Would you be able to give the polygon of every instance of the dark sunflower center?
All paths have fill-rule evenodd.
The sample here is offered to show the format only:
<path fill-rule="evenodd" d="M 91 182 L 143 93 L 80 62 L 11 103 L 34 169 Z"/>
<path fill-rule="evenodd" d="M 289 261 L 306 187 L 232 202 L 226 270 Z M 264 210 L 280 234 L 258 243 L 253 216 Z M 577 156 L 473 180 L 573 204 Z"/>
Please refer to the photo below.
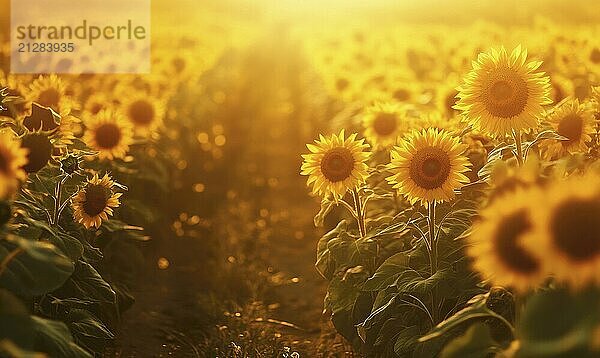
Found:
<path fill-rule="evenodd" d="M 56 109 L 59 103 L 60 99 L 60 95 L 59 91 L 53 88 L 49 88 L 41 92 L 37 101 L 41 105 L 46 107 L 50 107 Z"/>
<path fill-rule="evenodd" d="M 524 209 L 514 213 L 503 219 L 499 225 L 494 238 L 494 241 L 498 256 L 508 267 L 523 274 L 529 274 L 533 273 L 539 269 L 539 262 L 527 251 L 520 244 L 519 239 L 527 232 L 531 229 L 531 224 L 528 213 Z"/>
<path fill-rule="evenodd" d="M 418 150 L 411 161 L 409 171 L 410 176 L 417 186 L 429 190 L 439 188 L 445 183 L 449 176 L 451 167 L 450 159 L 447 153 L 442 150 L 442 149 L 434 147 L 427 147 Z"/>
<path fill-rule="evenodd" d="M 395 90 L 393 94 L 394 99 L 398 100 L 399 101 L 407 101 L 410 99 L 411 95 L 410 91 L 407 90 L 403 88 L 398 88 L 400 89 Z"/>
<path fill-rule="evenodd" d="M 9 158 L 7 158 L 7 153 L 4 151 L 0 150 L 0 173 L 4 173 L 4 174 L 8 173 L 9 169 Z"/>
<path fill-rule="evenodd" d="M 95 138 L 96 142 L 100 148 L 109 149 L 113 148 L 119 144 L 121 139 L 121 132 L 120 128 L 116 125 L 112 123 L 107 123 L 98 127 L 95 132 Z"/>
<path fill-rule="evenodd" d="M 349 85 L 350 84 L 348 80 L 344 78 L 341 78 L 336 81 L 336 86 L 337 90 L 342 91 L 346 89 Z"/>
<path fill-rule="evenodd" d="M 583 120 L 580 115 L 574 114 L 569 114 L 563 118 L 560 122 L 558 126 L 557 132 L 562 136 L 568 138 L 568 142 L 575 142 L 579 141 L 582 135 L 583 127 Z"/>
<path fill-rule="evenodd" d="M 448 112 L 452 112 L 456 110 L 452 107 L 456 104 L 456 96 L 458 93 L 459 92 L 454 90 L 446 95 L 445 102 L 445 107 Z"/>
<path fill-rule="evenodd" d="M 557 208 L 552 216 L 550 226 L 550 230 L 554 243 L 559 250 L 573 261 L 584 262 L 600 255 L 600 204 L 597 200 L 573 199 L 562 204 Z"/>
<path fill-rule="evenodd" d="M 391 113 L 379 113 L 375 118 L 373 124 L 373 128 L 378 135 L 383 136 L 388 136 L 394 133 L 397 127 L 396 115 Z"/>
<path fill-rule="evenodd" d="M 108 201 L 110 197 L 110 190 L 103 186 L 94 184 L 89 184 L 85 190 L 85 200 L 83 204 L 83 208 L 86 214 L 93 217 L 102 213 L 106 209 Z"/>
<path fill-rule="evenodd" d="M 132 103 L 129 108 L 129 113 L 130 117 L 134 123 L 142 125 L 147 125 L 151 123 L 154 119 L 154 110 L 151 104 L 145 101 L 140 100 Z"/>
<path fill-rule="evenodd" d="M 59 127 L 59 123 L 57 121 L 53 111 L 46 107 L 43 107 L 33 102 L 32 107 L 32 112 L 31 116 L 26 117 L 23 121 L 24 126 L 31 131 L 35 131 L 40 129 L 43 131 L 51 131 Z"/>
<path fill-rule="evenodd" d="M 590 54 L 590 61 L 596 64 L 600 63 L 600 49 L 596 48 L 594 48 Z"/>
<path fill-rule="evenodd" d="M 322 174 L 331 182 L 339 182 L 349 178 L 355 165 L 355 161 L 353 156 L 349 149 L 340 147 L 329 150 L 324 156 L 320 166 Z"/>
<path fill-rule="evenodd" d="M 494 116 L 502 118 L 508 118 L 516 116 L 522 113 L 527 104 L 528 94 L 527 82 L 516 72 L 512 70 L 506 69 L 504 70 L 498 70 L 492 75 L 494 76 L 484 88 L 483 95 L 483 102 L 487 110 Z"/>
<path fill-rule="evenodd" d="M 29 151 L 28 156 L 28 163 L 22 168 L 28 173 L 33 173 L 38 171 L 45 167 L 51 157 L 53 149 L 53 145 L 51 144 L 50 140 L 46 135 L 39 133 L 34 133 L 23 136 L 21 146 Z"/>

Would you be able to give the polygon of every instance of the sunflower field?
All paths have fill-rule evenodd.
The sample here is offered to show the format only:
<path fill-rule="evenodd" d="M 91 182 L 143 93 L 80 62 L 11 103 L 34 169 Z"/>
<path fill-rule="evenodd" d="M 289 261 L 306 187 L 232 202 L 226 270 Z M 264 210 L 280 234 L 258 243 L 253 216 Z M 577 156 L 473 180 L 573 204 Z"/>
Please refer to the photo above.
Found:
<path fill-rule="evenodd" d="M 152 1 L 151 73 L 44 73 L 42 64 L 31 62 L 32 74 L 11 72 L 10 0 L 0 2 L 0 357 L 209 357 L 213 358 L 402 357 L 484 358 L 489 357 L 600 357 L 600 7 L 593 1 L 493 1 L 292 0 Z M 96 60 L 81 57 L 83 67 Z"/>

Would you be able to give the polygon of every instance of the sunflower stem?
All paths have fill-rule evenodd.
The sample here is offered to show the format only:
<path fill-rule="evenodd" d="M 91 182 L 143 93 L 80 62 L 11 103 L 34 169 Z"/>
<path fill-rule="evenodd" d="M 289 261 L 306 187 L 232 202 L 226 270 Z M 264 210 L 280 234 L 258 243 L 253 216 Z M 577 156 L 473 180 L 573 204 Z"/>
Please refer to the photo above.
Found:
<path fill-rule="evenodd" d="M 57 224 L 60 217 L 61 209 L 62 205 L 61 201 L 62 191 L 62 187 L 68 177 L 65 174 L 57 184 L 55 190 L 54 200 L 55 204 L 53 215 L 53 217 L 50 223 L 50 224 L 54 225 Z"/>
<path fill-rule="evenodd" d="M 518 162 L 519 166 L 522 166 L 524 161 L 523 158 L 522 139 L 521 132 L 522 131 L 518 130 L 517 131 L 513 131 L 513 136 L 515 141 L 517 162 Z"/>
<path fill-rule="evenodd" d="M 428 216 L 429 238 L 430 247 L 429 254 L 431 273 L 432 277 L 438 270 L 437 243 L 435 220 L 436 203 L 433 201 L 428 204 Z M 434 325 L 437 324 L 438 309 L 437 302 L 437 289 L 431 290 L 431 310 L 434 321 Z"/>
<path fill-rule="evenodd" d="M 435 216 L 435 212 L 436 206 L 435 201 L 429 203 L 428 208 L 428 221 L 429 233 L 430 255 L 430 266 L 432 275 L 437 272 L 437 240 L 436 235 Z"/>
<path fill-rule="evenodd" d="M 355 207 L 355 208 L 357 215 L 357 220 L 361 238 L 364 238 L 366 235 L 366 231 L 364 218 L 364 214 L 363 212 L 361 199 L 359 194 L 356 188 L 352 191 Z"/>

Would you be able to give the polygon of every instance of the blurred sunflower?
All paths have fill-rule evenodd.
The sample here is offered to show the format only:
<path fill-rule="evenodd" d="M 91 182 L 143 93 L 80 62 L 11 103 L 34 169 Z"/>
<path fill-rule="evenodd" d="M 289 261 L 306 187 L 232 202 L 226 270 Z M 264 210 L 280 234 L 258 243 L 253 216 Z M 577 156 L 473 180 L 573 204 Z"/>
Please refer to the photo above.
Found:
<path fill-rule="evenodd" d="M 498 50 L 493 49 L 487 53 L 481 53 L 473 64 L 473 68 L 466 77 L 462 85 L 458 89 L 459 100 L 454 107 L 462 112 L 465 117 L 483 131 L 496 135 L 505 135 L 516 131 L 534 128 L 538 122 L 538 117 L 543 110 L 542 106 L 551 103 L 549 78 L 542 72 L 535 72 L 541 65 L 541 61 L 534 61 L 526 63 L 527 51 L 518 46 L 509 55 L 503 46 Z"/>
<path fill-rule="evenodd" d="M 415 131 L 410 134 L 397 146 L 391 151 L 391 161 L 388 165 L 388 169 L 394 174 L 386 178 L 390 184 L 408 199 L 411 204 L 419 201 L 423 204 L 437 202 L 449 201 L 455 197 L 454 190 L 458 189 L 470 180 L 463 173 L 467 172 L 471 164 L 463 154 L 467 146 L 460 143 L 459 139 L 437 129 L 424 129 L 420 131 Z"/>
<path fill-rule="evenodd" d="M 331 193 L 336 200 L 344 196 L 347 191 L 354 189 L 366 180 L 368 173 L 368 167 L 365 162 L 369 157 L 368 144 L 364 143 L 364 139 L 356 140 L 357 133 L 346 137 L 343 129 L 338 136 L 334 134 L 329 137 L 320 136 L 320 140 L 315 140 L 315 144 L 306 144 L 311 153 L 302 155 L 304 161 L 301 167 L 301 175 L 308 175 L 307 185 L 312 185 L 312 192 L 324 196 Z"/>
<path fill-rule="evenodd" d="M 97 151 L 100 159 L 107 159 L 112 160 L 115 158 L 125 158 L 133 139 L 132 125 L 119 113 L 111 110 L 102 110 L 95 116 L 86 121 L 86 130 L 83 139 L 85 143 L 93 149 Z"/>
<path fill-rule="evenodd" d="M 106 173 L 101 179 L 96 173 L 77 194 L 73 199 L 72 203 L 73 211 L 73 215 L 76 222 L 81 224 L 88 229 L 92 227 L 98 228 L 102 225 L 102 220 L 108 220 L 108 217 L 113 215 L 113 209 L 119 207 L 120 203 L 119 198 L 123 195 L 120 193 L 114 193 L 113 188 L 115 184 L 111 177 Z"/>
<path fill-rule="evenodd" d="M 27 162 L 22 168 L 28 173 L 36 173 L 46 166 L 52 158 L 54 146 L 49 135 L 43 132 L 29 132 L 21 137 L 21 147 L 27 150 Z"/>
<path fill-rule="evenodd" d="M 546 271 L 553 273 L 558 280 L 566 282 L 577 288 L 589 283 L 598 283 L 600 279 L 600 241 L 599 237 L 600 229 L 600 179 L 596 176 L 588 175 L 583 177 L 571 178 L 565 181 L 555 183 L 546 190 L 553 195 L 546 195 L 543 199 L 544 204 L 532 212 L 532 219 L 536 224 L 534 229 L 531 233 L 531 239 L 525 239 L 531 250 L 537 250 L 543 257 Z"/>
<path fill-rule="evenodd" d="M 522 292 L 535 287 L 545 279 L 546 275 L 541 262 L 537 254 L 524 246 L 523 241 L 533 229 L 535 223 L 532 216 L 533 204 L 539 199 L 536 192 L 532 190 L 511 192 L 481 211 L 479 221 L 475 222 L 471 232 L 467 239 L 469 243 L 467 250 L 468 255 L 473 258 L 473 265 L 475 270 L 481 273 L 485 280 L 489 280 L 493 285 L 508 286 Z"/>
<path fill-rule="evenodd" d="M 136 134 L 144 135 L 152 132 L 161 126 L 165 109 L 163 104 L 159 99 L 141 95 L 137 95 L 125 100 L 122 105 L 122 110 L 127 119 L 131 123 Z"/>
<path fill-rule="evenodd" d="M 5 76 L 0 69 L 0 88 L 6 88 L 7 95 L 11 97 L 17 97 L 11 101 L 10 105 L 6 105 L 4 109 L 0 109 L 0 117 L 8 117 L 20 120 L 31 113 L 31 101 L 29 101 L 25 98 L 26 94 L 26 88 L 12 75 Z"/>
<path fill-rule="evenodd" d="M 363 118 L 364 135 L 369 143 L 374 147 L 387 147 L 396 144 L 398 137 L 402 135 L 409 127 L 405 121 L 407 121 L 406 116 L 403 116 L 399 105 L 391 103 L 378 103 L 368 108 Z"/>
<path fill-rule="evenodd" d="M 42 106 L 51 108 L 63 116 L 65 110 L 70 110 L 73 106 L 74 102 L 66 95 L 67 87 L 63 80 L 53 73 L 52 75 L 46 76 L 39 76 L 30 86 L 28 97 L 30 101 L 36 102 Z"/>
<path fill-rule="evenodd" d="M 595 131 L 594 111 L 587 106 L 581 103 L 577 99 L 564 102 L 552 113 L 547 118 L 547 120 L 555 131 L 567 140 L 560 141 L 554 140 L 547 140 L 543 142 L 544 155 L 548 158 L 554 158 L 559 157 L 567 153 L 586 152 L 588 148 L 587 143 L 591 141 L 591 136 Z"/>
<path fill-rule="evenodd" d="M 22 168 L 27 162 L 27 150 L 20 147 L 19 139 L 11 132 L 7 130 L 5 130 L 0 132 L 0 199 L 3 199 L 13 194 L 17 187 L 19 182 L 26 178 L 25 172 Z"/>

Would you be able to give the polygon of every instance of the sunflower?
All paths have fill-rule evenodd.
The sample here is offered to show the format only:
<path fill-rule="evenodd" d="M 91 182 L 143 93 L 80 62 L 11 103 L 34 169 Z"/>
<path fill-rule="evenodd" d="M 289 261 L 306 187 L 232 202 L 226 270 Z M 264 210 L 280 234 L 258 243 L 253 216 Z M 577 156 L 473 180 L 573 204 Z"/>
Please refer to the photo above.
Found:
<path fill-rule="evenodd" d="M 161 126 L 165 109 L 161 100 L 146 96 L 138 95 L 125 101 L 122 105 L 122 110 L 127 120 L 131 123 L 136 134 L 145 135 L 155 130 Z"/>
<path fill-rule="evenodd" d="M 85 122 L 87 128 L 83 138 L 85 143 L 93 149 L 97 151 L 100 159 L 107 159 L 111 160 L 115 158 L 124 158 L 128 151 L 129 147 L 133 140 L 133 135 L 131 125 L 120 113 L 110 110 L 102 110 L 95 116 Z"/>
<path fill-rule="evenodd" d="M 30 132 L 46 132 L 51 138 L 55 147 L 60 148 L 72 144 L 75 138 L 74 131 L 74 127 L 79 121 L 78 119 L 68 114 L 64 117 L 56 113 L 52 108 L 42 106 L 35 102 L 31 106 L 31 114 L 26 117 L 22 120 L 22 125 Z"/>
<path fill-rule="evenodd" d="M 27 150 L 27 159 L 26 164 L 21 168 L 28 173 L 36 173 L 46 166 L 52 158 L 54 147 L 51 139 L 48 134 L 41 132 L 35 132 L 29 133 L 29 132 L 21 137 L 21 147 Z"/>
<path fill-rule="evenodd" d="M 320 136 L 319 140 L 315 140 L 315 144 L 306 144 L 311 153 L 302 155 L 304 161 L 301 167 L 301 175 L 308 175 L 307 185 L 312 185 L 312 192 L 324 196 L 331 193 L 336 200 L 344 196 L 347 191 L 355 188 L 365 181 L 368 174 L 368 167 L 365 162 L 369 157 L 370 153 L 364 150 L 369 147 L 362 139 L 356 140 L 357 133 L 346 137 L 343 129 L 338 136 L 334 134 L 328 137 Z"/>
<path fill-rule="evenodd" d="M 363 125 L 365 129 L 364 133 L 367 140 L 371 143 L 373 147 L 377 146 L 384 147 L 390 146 L 396 144 L 398 137 L 402 135 L 408 128 L 407 118 L 403 114 L 399 105 L 390 103 L 378 103 L 368 108 L 363 118 Z"/>
<path fill-rule="evenodd" d="M 70 111 L 73 107 L 74 102 L 66 95 L 67 87 L 63 80 L 53 73 L 51 76 L 39 76 L 30 86 L 28 97 L 30 101 L 36 102 L 42 106 L 51 108 L 62 116 L 66 110 Z"/>
<path fill-rule="evenodd" d="M 24 86 L 12 75 L 5 76 L 0 69 L 0 88 L 6 88 L 6 94 L 10 97 L 17 97 L 0 110 L 0 117 L 8 117 L 20 120 L 31 113 L 31 101 L 26 100 L 25 96 L 26 90 Z"/>
<path fill-rule="evenodd" d="M 535 223 L 532 215 L 533 209 L 532 203 L 539 199 L 537 192 L 533 190 L 521 191 L 523 190 L 507 194 L 481 211 L 479 221 L 475 222 L 471 232 L 467 239 L 469 243 L 467 253 L 473 260 L 474 269 L 482 274 L 485 279 L 490 281 L 493 285 L 508 286 L 522 292 L 535 287 L 545 279 L 546 273 L 537 252 L 525 247 L 524 240 L 534 229 Z"/>
<path fill-rule="evenodd" d="M 387 165 L 393 175 L 387 177 L 387 181 L 413 204 L 418 201 L 424 204 L 434 202 L 441 202 L 453 199 L 455 195 L 454 190 L 461 188 L 463 184 L 468 182 L 468 178 L 463 173 L 468 171 L 471 164 L 463 154 L 467 146 L 460 143 L 459 139 L 445 132 L 430 128 L 419 131 L 414 131 L 409 135 L 397 146 L 391 151 L 391 162 Z"/>
<path fill-rule="evenodd" d="M 556 132 L 567 139 L 562 141 L 552 140 L 546 140 L 544 143 L 544 150 L 546 157 L 551 158 L 559 157 L 567 153 L 586 152 L 588 148 L 587 143 L 591 141 L 591 135 L 595 132 L 594 123 L 594 111 L 581 103 L 576 99 L 564 102 L 552 113 L 548 116 L 547 120 Z"/>
<path fill-rule="evenodd" d="M 4 131 L 0 131 L 0 199 L 4 199 L 13 194 L 18 185 L 19 181 L 25 180 L 25 172 L 22 168 L 27 162 L 27 150 L 20 147 L 19 139 L 11 132 L 6 130 Z"/>
<path fill-rule="evenodd" d="M 546 271 L 553 273 L 558 280 L 566 282 L 577 288 L 581 287 L 589 283 L 599 283 L 600 276 L 600 178 L 588 174 L 582 177 L 569 178 L 568 180 L 555 183 L 546 189 L 553 194 L 544 196 L 542 205 L 532 212 L 532 219 L 536 224 L 534 230 L 530 234 L 532 238 L 528 244 L 532 250 L 537 250 L 543 254 Z"/>
<path fill-rule="evenodd" d="M 108 215 L 113 216 L 113 208 L 119 207 L 120 203 L 119 198 L 123 195 L 120 193 L 114 193 L 113 188 L 115 184 L 109 175 L 105 174 L 101 179 L 96 173 L 75 196 L 72 202 L 74 220 L 88 229 L 92 227 L 99 228 L 103 220 L 108 220 Z"/>
<path fill-rule="evenodd" d="M 550 94 L 550 79 L 542 72 L 535 72 L 540 66 L 542 62 L 534 61 L 526 63 L 527 51 L 518 46 L 509 55 L 504 47 L 499 50 L 492 49 L 489 53 L 481 53 L 473 64 L 473 68 L 464 80 L 463 85 L 457 88 L 459 100 L 454 107 L 462 112 L 465 117 L 484 132 L 499 135 L 509 134 L 513 131 L 525 130 L 533 128 L 537 125 L 539 116 L 543 110 L 542 106 L 551 103 Z"/>

